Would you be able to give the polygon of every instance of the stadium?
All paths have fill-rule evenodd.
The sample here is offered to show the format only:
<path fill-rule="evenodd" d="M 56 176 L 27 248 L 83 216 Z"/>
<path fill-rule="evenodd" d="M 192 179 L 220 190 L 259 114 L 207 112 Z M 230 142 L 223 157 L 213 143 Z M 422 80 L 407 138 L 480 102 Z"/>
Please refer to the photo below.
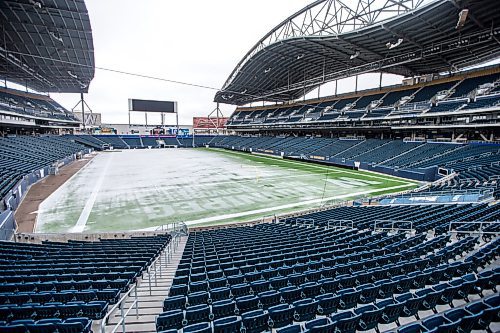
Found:
<path fill-rule="evenodd" d="M 0 92 L 0 332 L 25 333 L 107 333 L 122 332 L 211 333 L 500 332 L 500 8 L 496 0 L 311 0 L 295 13 L 282 3 L 281 18 L 267 34 L 243 42 L 249 48 L 218 88 L 188 79 L 181 80 L 97 65 L 95 41 L 104 31 L 91 27 L 91 0 L 1 0 L 0 72 L 3 80 Z M 120 94 L 114 87 L 91 91 L 103 72 L 112 72 L 125 81 L 162 83 L 189 87 L 211 93 L 206 114 L 192 113 L 192 124 L 185 125 L 183 105 L 172 92 L 128 98 L 128 109 L 120 110 L 128 123 L 103 123 L 111 112 L 107 106 L 90 105 L 89 96 Z M 77 96 L 78 103 L 72 109 L 55 100 L 62 96 Z M 121 16 L 123 8 L 114 7 L 112 15 Z M 140 17 L 141 5 L 132 10 Z"/>

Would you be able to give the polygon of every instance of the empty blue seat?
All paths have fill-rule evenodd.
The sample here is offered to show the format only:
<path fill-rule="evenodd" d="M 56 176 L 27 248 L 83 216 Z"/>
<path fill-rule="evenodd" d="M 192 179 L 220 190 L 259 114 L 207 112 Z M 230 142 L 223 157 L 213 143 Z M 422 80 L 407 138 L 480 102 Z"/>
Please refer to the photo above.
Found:
<path fill-rule="evenodd" d="M 210 290 L 210 299 L 209 303 L 211 302 L 220 301 L 218 300 L 226 299 L 230 297 L 231 291 L 229 288 L 225 287 L 221 287 L 219 288 L 215 288 Z"/>
<path fill-rule="evenodd" d="M 437 314 L 422 320 L 421 325 L 428 330 L 431 331 L 431 330 L 440 328 L 440 327 L 451 323 L 448 319 L 440 314 Z M 450 332 L 454 332 L 456 330 L 450 330 Z"/>
<path fill-rule="evenodd" d="M 418 313 L 422 302 L 424 301 L 424 297 L 417 297 L 410 293 L 406 293 L 396 297 L 395 300 L 401 304 L 402 304 L 402 308 L 399 314 L 400 317 L 410 317 L 415 316 L 419 320 Z"/>
<path fill-rule="evenodd" d="M 208 280 L 209 285 L 210 289 L 214 289 L 224 287 L 226 287 L 228 283 L 226 278 L 222 277 L 220 278 L 216 278 Z"/>
<path fill-rule="evenodd" d="M 293 322 L 294 309 L 287 304 L 281 304 L 268 308 L 269 318 L 269 328 L 280 328 L 289 325 Z"/>
<path fill-rule="evenodd" d="M 200 305 L 189 306 L 186 308 L 185 315 L 183 323 L 184 326 L 194 324 L 194 323 L 205 322 L 212 320 L 211 311 L 208 305 L 204 304 L 198 304 Z"/>
<path fill-rule="evenodd" d="M 183 328 L 183 332 L 186 333 L 210 333 L 212 332 L 212 328 L 210 324 L 211 323 L 205 322 L 203 323 L 199 323 L 190 325 Z"/>
<path fill-rule="evenodd" d="M 166 298 L 163 303 L 163 310 L 164 312 L 177 309 L 184 309 L 186 304 L 186 296 L 182 296 L 178 295 L 180 296 L 175 296 Z"/>
<path fill-rule="evenodd" d="M 248 296 L 244 296 L 236 298 L 236 306 L 240 314 L 248 311 L 257 310 L 259 307 L 259 299 L 257 296 L 251 295 L 246 295 Z"/>
<path fill-rule="evenodd" d="M 241 314 L 242 319 L 242 323 L 246 333 L 258 333 L 262 332 L 266 330 L 268 326 L 269 314 L 261 310 L 255 310 Z"/>
<path fill-rule="evenodd" d="M 263 292 L 268 291 L 271 289 L 270 283 L 268 281 L 264 280 L 257 280 L 250 283 L 250 286 L 253 293 L 256 294 Z"/>
<path fill-rule="evenodd" d="M 377 328 L 380 321 L 381 321 L 381 317 L 383 313 L 383 309 L 377 307 L 373 305 L 365 305 L 354 310 L 354 314 L 361 315 L 358 324 L 358 330 L 364 331 L 373 329 Z"/>
<path fill-rule="evenodd" d="M 338 307 L 340 298 L 336 295 L 332 293 L 327 293 L 329 294 L 320 295 L 315 298 L 318 302 L 318 314 L 323 315 L 328 315 L 332 313 L 336 312 Z"/>
<path fill-rule="evenodd" d="M 339 297 L 339 308 L 344 309 L 349 309 L 355 307 L 359 300 L 360 292 L 356 290 L 353 288 L 346 288 L 348 289 L 343 289 L 338 292 L 337 294 Z"/>
<path fill-rule="evenodd" d="M 208 282 L 206 281 L 196 281 L 198 282 L 193 282 L 189 283 L 189 292 L 191 293 L 203 291 L 207 291 L 208 289 Z"/>
<path fill-rule="evenodd" d="M 355 333 L 359 323 L 360 315 L 356 315 L 351 311 L 346 311 L 335 314 L 330 317 L 332 324 L 332 332 L 339 331 L 345 333 Z"/>
<path fill-rule="evenodd" d="M 385 299 L 375 303 L 376 307 L 383 310 L 381 315 L 379 319 L 379 323 L 384 324 L 388 324 L 394 322 L 398 323 L 398 319 L 402 311 L 403 311 L 404 305 L 393 299 Z"/>
<path fill-rule="evenodd" d="M 423 301 L 420 306 L 420 310 L 431 310 L 435 312 L 436 312 L 435 308 L 440 297 L 442 292 L 440 291 L 433 291 L 435 290 L 428 288 L 430 289 L 425 289 L 417 291 L 415 294 L 418 297 L 423 297 Z"/>
<path fill-rule="evenodd" d="M 157 331 L 163 331 L 169 329 L 178 329 L 182 328 L 184 320 L 184 315 L 182 310 L 174 310 L 162 313 L 156 318 L 156 327 Z"/>
<path fill-rule="evenodd" d="M 292 304 L 295 310 L 294 315 L 295 321 L 306 321 L 315 318 L 318 309 L 319 301 L 310 298 L 305 299 L 296 301 Z"/>
<path fill-rule="evenodd" d="M 187 304 L 191 306 L 194 305 L 203 304 L 207 304 L 210 298 L 208 297 L 210 296 L 208 292 L 204 291 L 201 291 L 197 292 L 188 294 L 187 303 Z"/>
<path fill-rule="evenodd" d="M 251 294 L 251 290 L 250 285 L 245 283 L 240 283 L 242 284 L 231 285 L 231 293 L 234 298 L 236 298 L 242 296 L 249 295 Z"/>
<path fill-rule="evenodd" d="M 355 288 L 360 292 L 359 303 L 364 304 L 366 304 L 371 303 L 375 301 L 379 295 L 379 287 L 378 285 L 370 284 L 365 284 Z"/>
<path fill-rule="evenodd" d="M 313 298 L 320 294 L 321 285 L 315 282 L 307 282 L 302 284 L 298 287 L 301 289 L 301 293 L 302 297 L 307 298 Z"/>
<path fill-rule="evenodd" d="M 259 306 L 263 308 L 264 309 L 266 309 L 272 306 L 280 304 L 281 300 L 281 294 L 278 292 L 274 290 L 270 290 L 258 294 L 259 302 Z"/>
<path fill-rule="evenodd" d="M 227 300 L 223 300 L 217 301 L 212 303 L 212 315 L 214 319 L 217 319 L 237 314 L 236 302 L 234 300 L 230 299 L 225 299 Z"/>
<path fill-rule="evenodd" d="M 275 331 L 278 333 L 301 333 L 302 330 L 300 325 L 291 325 L 284 327 Z"/>
<path fill-rule="evenodd" d="M 170 288 L 168 296 L 170 297 L 175 296 L 181 295 L 184 296 L 188 293 L 188 287 L 186 284 L 182 284 L 180 285 L 174 285 Z"/>
<path fill-rule="evenodd" d="M 301 290 L 298 287 L 294 286 L 290 286 L 279 289 L 279 292 L 281 295 L 283 302 L 288 303 L 293 303 L 293 302 L 302 298 L 301 294 Z"/>
<path fill-rule="evenodd" d="M 231 317 L 229 317 L 218 319 L 213 322 L 213 332 L 216 333 L 230 333 L 239 332 L 241 328 L 241 319 L 235 316 Z"/>

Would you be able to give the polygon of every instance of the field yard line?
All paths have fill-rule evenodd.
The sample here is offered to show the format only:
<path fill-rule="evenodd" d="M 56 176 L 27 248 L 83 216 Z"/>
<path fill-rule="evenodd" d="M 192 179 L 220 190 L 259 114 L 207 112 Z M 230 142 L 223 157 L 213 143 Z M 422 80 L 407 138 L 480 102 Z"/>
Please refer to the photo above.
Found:
<path fill-rule="evenodd" d="M 241 183 L 252 182 L 257 182 L 272 181 L 276 180 L 292 178 L 311 177 L 311 174 L 304 174 L 302 175 L 276 176 L 272 176 L 266 177 L 264 176 L 248 178 L 236 179 L 226 181 L 222 181 L 216 182 L 215 181 L 209 182 L 201 182 L 194 184 L 185 183 L 183 184 L 176 184 L 172 185 L 162 186 L 162 189 L 166 189 L 171 188 L 177 189 L 181 186 L 188 186 L 191 188 L 210 186 L 215 186 L 227 184 Z M 298 170 L 293 170 L 296 171 Z"/>
<path fill-rule="evenodd" d="M 83 232 L 96 200 L 98 194 L 101 188 L 105 178 L 108 169 L 110 165 L 114 155 L 110 154 L 108 159 L 94 187 L 75 225 L 69 232 L 74 233 L 79 233 Z"/>
<path fill-rule="evenodd" d="M 333 172 L 344 173 L 360 176 L 360 175 L 365 176 L 371 178 L 386 180 L 388 179 L 395 182 L 406 183 L 411 183 L 400 179 L 401 178 L 396 178 L 388 175 L 384 177 L 385 176 L 378 176 L 371 174 L 366 174 L 364 170 L 361 170 L 357 172 L 354 172 L 342 169 L 343 170 L 330 170 L 330 172 L 335 171 Z M 260 155 L 252 154 L 250 156 L 260 158 L 273 160 L 290 164 L 305 166 L 306 162 L 295 161 L 284 159 L 280 159 L 273 157 L 269 157 Z M 238 155 L 249 156 L 249 155 L 246 153 L 239 152 L 227 150 L 223 150 L 218 148 L 210 148 L 216 151 L 221 151 Z M 339 168 L 333 165 L 329 167 L 315 165 L 308 163 L 307 167 L 315 168 L 318 169 L 325 170 L 333 168 Z"/>
<path fill-rule="evenodd" d="M 210 222 L 242 217 L 252 215 L 270 212 L 278 210 L 286 209 L 296 207 L 296 206 L 314 204 L 332 200 L 358 196 L 383 191 L 397 189 L 414 185 L 412 184 L 405 184 L 381 189 L 376 189 L 359 192 L 345 194 L 326 198 L 322 198 L 293 203 L 280 206 L 276 206 L 249 211 L 242 212 L 209 217 L 185 222 L 188 225 Z"/>

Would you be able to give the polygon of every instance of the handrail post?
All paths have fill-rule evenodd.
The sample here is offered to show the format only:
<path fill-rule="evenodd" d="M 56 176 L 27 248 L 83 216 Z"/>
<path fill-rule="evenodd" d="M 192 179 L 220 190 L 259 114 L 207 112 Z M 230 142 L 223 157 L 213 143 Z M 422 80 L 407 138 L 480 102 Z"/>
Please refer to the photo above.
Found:
<path fill-rule="evenodd" d="M 122 328 L 122 333 L 125 333 L 126 331 L 125 319 L 124 312 L 124 306 L 122 305 L 120 309 L 121 314 Z"/>
<path fill-rule="evenodd" d="M 134 292 L 136 307 L 135 305 L 136 311 L 136 319 L 140 318 L 139 317 L 139 312 L 138 303 L 139 303 L 138 299 L 137 290 L 137 286 L 135 286 L 135 288 Z"/>

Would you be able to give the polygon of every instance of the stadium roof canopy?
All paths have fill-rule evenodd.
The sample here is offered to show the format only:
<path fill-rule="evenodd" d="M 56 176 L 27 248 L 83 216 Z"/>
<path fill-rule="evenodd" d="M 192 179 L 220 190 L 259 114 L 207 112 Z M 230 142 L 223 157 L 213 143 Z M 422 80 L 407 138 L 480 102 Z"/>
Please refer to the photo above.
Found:
<path fill-rule="evenodd" d="M 0 76 L 10 81 L 18 83 L 39 91 L 50 92 L 65 92 L 70 93 L 87 92 L 95 71 L 93 43 L 90 21 L 86 6 L 83 0 L 1 0 L 0 5 L 1 22 L 0 27 Z"/>
<path fill-rule="evenodd" d="M 236 67 L 215 97 L 216 102 L 241 105 L 257 101 L 287 101 L 296 99 L 326 82 L 370 72 L 383 72 L 411 76 L 456 71 L 500 56 L 500 8 L 498 0 L 436 0 L 429 2 L 422 0 L 318 0 L 288 18 L 262 38 L 244 57 Z M 356 4 L 350 6 L 345 3 Z"/>

